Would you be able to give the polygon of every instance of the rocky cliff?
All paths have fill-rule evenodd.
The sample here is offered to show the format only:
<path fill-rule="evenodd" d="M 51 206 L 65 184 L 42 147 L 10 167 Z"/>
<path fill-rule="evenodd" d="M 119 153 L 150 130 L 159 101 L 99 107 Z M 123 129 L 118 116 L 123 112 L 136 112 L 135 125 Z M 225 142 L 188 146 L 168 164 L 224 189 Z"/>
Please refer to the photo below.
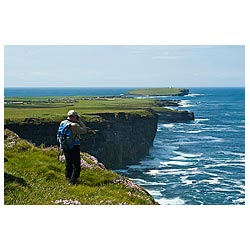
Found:
<path fill-rule="evenodd" d="M 149 112 L 147 116 L 125 113 L 120 113 L 116 114 L 112 113 L 107 113 L 99 115 L 103 118 L 102 122 L 88 124 L 86 125 L 97 131 L 97 133 L 83 136 L 84 143 L 82 143 L 82 150 L 89 152 L 105 163 L 105 165 L 114 168 L 118 168 L 127 165 L 135 163 L 149 153 L 149 148 L 153 145 L 153 141 L 157 130 L 158 115 Z"/>
<path fill-rule="evenodd" d="M 145 115 L 124 113 L 109 113 L 99 114 L 99 121 L 89 122 L 85 124 L 92 129 L 88 134 L 82 136 L 81 150 L 89 153 L 95 156 L 109 168 L 119 168 L 126 165 L 135 163 L 144 156 L 148 154 L 149 150 L 153 143 L 157 128 L 158 115 L 149 112 Z M 59 124 L 58 122 L 40 122 L 35 119 L 27 119 L 22 123 L 17 123 L 5 124 L 5 127 L 17 133 L 20 137 L 38 145 L 44 144 L 46 146 L 56 145 L 56 135 Z"/>
<path fill-rule="evenodd" d="M 109 168 L 116 169 L 127 165 L 136 163 L 142 158 L 146 156 L 149 152 L 150 147 L 153 145 L 153 141 L 156 134 L 158 119 L 164 120 L 164 122 L 183 122 L 195 119 L 193 113 L 185 111 L 171 112 L 173 111 L 158 113 L 157 115 L 153 110 L 149 110 L 142 114 L 119 112 L 121 113 L 110 113 L 94 114 L 99 118 L 92 122 L 86 122 L 86 125 L 91 128 L 90 132 L 82 137 L 81 150 L 97 157 L 99 161 L 104 163 Z M 24 122 L 18 123 L 6 123 L 5 127 L 15 132 L 22 138 L 32 142 L 36 145 L 52 146 L 57 144 L 56 135 L 59 124 L 59 122 L 48 122 L 42 121 L 32 118 L 27 118 Z"/>
<path fill-rule="evenodd" d="M 195 113 L 183 110 L 178 110 L 180 111 L 172 111 L 158 112 L 159 120 L 169 123 L 178 122 L 184 122 L 191 121 L 195 119 L 194 114 Z"/>

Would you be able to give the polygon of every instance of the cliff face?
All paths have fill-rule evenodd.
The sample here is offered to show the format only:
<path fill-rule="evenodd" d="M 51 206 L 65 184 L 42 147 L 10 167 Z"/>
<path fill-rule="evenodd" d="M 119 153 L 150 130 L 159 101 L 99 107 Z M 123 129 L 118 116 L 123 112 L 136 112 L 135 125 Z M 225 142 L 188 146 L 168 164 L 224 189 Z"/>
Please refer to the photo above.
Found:
<path fill-rule="evenodd" d="M 123 166 L 136 163 L 140 159 L 149 153 L 149 149 L 152 145 L 156 133 L 158 117 L 156 114 L 151 114 L 146 116 L 142 116 L 134 114 L 122 113 L 114 114 L 116 113 L 109 113 L 105 114 L 100 114 L 101 119 L 97 122 L 90 122 L 85 124 L 91 128 L 92 132 L 82 136 L 81 150 L 88 152 L 98 158 L 98 160 L 102 162 L 109 168 L 119 168 Z M 47 123 L 43 122 L 39 123 L 34 119 L 28 119 L 23 123 L 18 123 L 6 124 L 5 127 L 15 132 L 22 138 L 32 142 L 37 145 L 45 144 L 47 146 L 56 145 L 56 135 L 59 124 L 58 122 L 51 122 Z"/>
<path fill-rule="evenodd" d="M 153 145 L 153 141 L 157 130 L 158 115 L 143 116 L 132 114 L 120 113 L 116 114 L 108 113 L 106 114 L 100 114 L 103 119 L 102 124 L 98 123 L 87 124 L 91 129 L 100 130 L 95 134 L 90 134 L 83 136 L 84 142 L 82 145 L 82 150 L 89 152 L 95 156 L 100 160 L 103 161 L 106 166 L 110 166 L 113 168 L 118 168 L 127 165 L 136 163 L 140 159 L 147 155 L 151 146 Z"/>
<path fill-rule="evenodd" d="M 153 145 L 153 141 L 156 134 L 158 119 L 165 122 L 184 122 L 194 120 L 194 114 L 190 112 L 184 111 L 172 112 L 172 111 L 155 114 L 153 111 L 148 111 L 147 115 L 143 116 L 138 114 L 122 113 L 105 113 L 99 114 L 100 120 L 93 122 L 86 122 L 86 125 L 92 129 L 88 134 L 82 136 L 81 151 L 87 152 L 96 157 L 109 168 L 115 169 L 123 167 L 123 166 L 137 163 L 140 159 L 148 155 L 150 147 Z M 44 144 L 46 147 L 55 145 L 57 144 L 56 137 L 59 122 L 47 122 L 39 121 L 33 118 L 29 118 L 22 123 L 15 123 L 5 124 L 5 127 L 15 132 L 22 138 L 32 142 L 36 145 Z"/>

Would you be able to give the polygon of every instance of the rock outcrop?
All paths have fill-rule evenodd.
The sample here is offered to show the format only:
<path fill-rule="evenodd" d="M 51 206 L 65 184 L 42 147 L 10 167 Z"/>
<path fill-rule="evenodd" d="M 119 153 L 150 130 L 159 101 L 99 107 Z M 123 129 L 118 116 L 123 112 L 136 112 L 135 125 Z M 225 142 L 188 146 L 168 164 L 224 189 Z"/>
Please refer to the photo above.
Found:
<path fill-rule="evenodd" d="M 158 112 L 159 118 L 159 120 L 169 123 L 178 122 L 184 122 L 191 121 L 195 119 L 194 114 L 193 112 L 185 111 L 186 110 L 173 111 L 169 110 L 171 111 Z"/>
<path fill-rule="evenodd" d="M 190 94 L 189 93 L 189 89 L 182 89 L 180 92 L 182 93 L 178 94 L 178 96 L 182 96 Z"/>

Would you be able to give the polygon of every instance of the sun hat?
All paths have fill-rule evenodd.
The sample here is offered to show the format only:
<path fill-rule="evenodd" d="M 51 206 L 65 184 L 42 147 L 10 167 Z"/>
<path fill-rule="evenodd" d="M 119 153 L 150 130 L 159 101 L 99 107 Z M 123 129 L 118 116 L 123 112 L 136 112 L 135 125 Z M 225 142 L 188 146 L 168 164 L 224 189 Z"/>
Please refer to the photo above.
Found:
<path fill-rule="evenodd" d="M 71 110 L 67 113 L 68 117 L 73 116 L 79 116 L 77 112 L 73 110 Z"/>

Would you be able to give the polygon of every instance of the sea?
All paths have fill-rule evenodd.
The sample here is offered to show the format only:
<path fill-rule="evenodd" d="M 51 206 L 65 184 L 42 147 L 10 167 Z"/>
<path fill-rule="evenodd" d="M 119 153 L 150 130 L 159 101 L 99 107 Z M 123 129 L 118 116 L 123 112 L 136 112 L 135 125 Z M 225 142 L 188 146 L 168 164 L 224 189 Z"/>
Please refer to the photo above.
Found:
<path fill-rule="evenodd" d="M 183 123 L 167 123 L 159 120 L 156 136 L 154 140 L 153 146 L 150 150 L 149 155 L 140 160 L 138 164 L 130 165 L 115 171 L 128 177 L 141 186 L 150 193 L 159 204 L 168 205 L 245 205 L 245 88 L 189 88 L 190 92 L 187 96 L 175 97 L 164 96 L 160 97 L 149 97 L 165 100 L 173 99 L 180 100 L 180 107 L 165 107 L 172 109 L 194 111 L 195 120 Z M 132 88 L 17 88 L 5 88 L 4 93 L 5 97 L 58 96 L 75 96 L 79 95 L 84 96 L 104 96 L 123 95 Z"/>

